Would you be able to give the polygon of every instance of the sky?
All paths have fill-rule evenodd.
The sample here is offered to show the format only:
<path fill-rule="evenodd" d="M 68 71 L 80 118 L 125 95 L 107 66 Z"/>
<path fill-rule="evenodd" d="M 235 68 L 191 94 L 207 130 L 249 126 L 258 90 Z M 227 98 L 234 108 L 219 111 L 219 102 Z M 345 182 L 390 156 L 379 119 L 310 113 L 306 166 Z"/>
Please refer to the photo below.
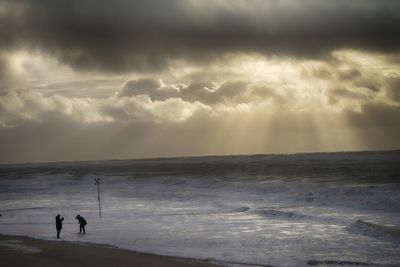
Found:
<path fill-rule="evenodd" d="M 64 161 L 239 154 L 285 153 L 362 150 L 385 150 L 400 149 L 400 0 L 129 0 L 18 0 L 0 0 L 0 163 Z"/>

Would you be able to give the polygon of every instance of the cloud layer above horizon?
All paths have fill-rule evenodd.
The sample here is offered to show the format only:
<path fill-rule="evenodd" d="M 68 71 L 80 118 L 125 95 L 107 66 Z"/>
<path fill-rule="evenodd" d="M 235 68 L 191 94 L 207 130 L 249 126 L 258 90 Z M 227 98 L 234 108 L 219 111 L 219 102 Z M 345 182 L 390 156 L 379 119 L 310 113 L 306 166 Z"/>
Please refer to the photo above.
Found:
<path fill-rule="evenodd" d="M 20 48 L 43 51 L 78 69 L 96 69 L 113 72 L 132 70 L 139 71 L 151 71 L 167 68 L 170 62 L 178 59 L 190 61 L 208 61 L 225 53 L 246 52 L 255 52 L 271 55 L 287 55 L 299 57 L 324 57 L 334 50 L 346 48 L 383 52 L 399 52 L 400 30 L 400 3 L 395 0 L 329 0 L 325 1 L 305 0 L 205 0 L 201 1 L 189 0 L 137 0 L 133 1 L 121 0 L 110 2 L 105 0 L 69 1 L 53 0 L 31 1 L 10 1 L 4 0 L 0 8 L 0 49 Z"/>
<path fill-rule="evenodd" d="M 400 149 L 400 2 L 392 0 L 332 0 L 324 1 L 302 0 L 228 0 L 200 1 L 186 0 L 106 1 L 101 0 L 75 1 L 12 1 L 2 0 L 0 6 L 0 143 L 3 148 L 0 154 L 0 162 L 15 162 L 219 154 L 381 149 Z"/>

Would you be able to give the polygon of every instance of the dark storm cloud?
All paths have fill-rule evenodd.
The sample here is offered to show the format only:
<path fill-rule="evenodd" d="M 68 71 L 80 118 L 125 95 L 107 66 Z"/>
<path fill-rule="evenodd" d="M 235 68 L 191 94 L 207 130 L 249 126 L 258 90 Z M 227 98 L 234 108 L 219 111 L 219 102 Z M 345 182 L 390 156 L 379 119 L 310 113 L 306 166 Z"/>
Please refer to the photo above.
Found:
<path fill-rule="evenodd" d="M 303 0 L 296 1 L 282 0 L 229 0 L 202 1 L 180 0 L 139 0 L 135 1 L 121 0 L 116 1 L 94 0 L 79 1 L 75 0 L 49 0 L 33 1 L 23 0 L 21 1 L 3 1 L 0 5 L 0 49 L 26 48 L 39 50 L 56 56 L 61 61 L 79 69 L 96 69 L 115 72 L 128 70 L 145 71 L 161 70 L 167 67 L 170 59 L 184 59 L 194 62 L 201 62 L 209 60 L 227 52 L 254 52 L 305 57 L 314 57 L 326 55 L 333 50 L 343 48 L 352 48 L 388 52 L 400 52 L 400 2 L 396 0 L 329 0 L 325 1 Z"/>

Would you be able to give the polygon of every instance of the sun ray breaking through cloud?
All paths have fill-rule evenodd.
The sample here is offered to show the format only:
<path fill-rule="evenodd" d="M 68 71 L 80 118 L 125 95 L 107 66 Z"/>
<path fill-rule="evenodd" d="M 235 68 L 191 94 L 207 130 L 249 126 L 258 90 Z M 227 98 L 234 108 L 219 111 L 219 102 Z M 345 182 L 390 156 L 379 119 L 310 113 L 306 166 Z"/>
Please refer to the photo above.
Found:
<path fill-rule="evenodd" d="M 4 149 L 0 157 L 0 162 L 38 161 L 219 154 L 284 153 L 339 150 L 396 149 L 400 147 L 400 132 L 398 124 L 400 105 L 400 64 L 399 35 L 400 7 L 397 1 L 310 1 L 258 1 L 179 1 L 115 1 L 115 7 L 105 9 L 105 5 L 93 5 L 96 1 L 27 1 L 4 1 L 0 3 L 0 86 L 0 143 Z M 63 156 L 55 155 L 59 150 Z"/>

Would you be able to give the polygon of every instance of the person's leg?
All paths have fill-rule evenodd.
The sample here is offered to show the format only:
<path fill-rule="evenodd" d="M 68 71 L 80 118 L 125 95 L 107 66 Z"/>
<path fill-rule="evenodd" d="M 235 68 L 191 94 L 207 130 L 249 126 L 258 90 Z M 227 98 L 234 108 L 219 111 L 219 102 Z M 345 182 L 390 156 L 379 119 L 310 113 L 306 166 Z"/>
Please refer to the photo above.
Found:
<path fill-rule="evenodd" d="M 57 237 L 59 240 L 60 231 L 61 230 L 57 229 Z"/>
<path fill-rule="evenodd" d="M 79 233 L 82 233 L 82 227 L 83 229 L 82 225 L 80 225 L 80 229 Z"/>
<path fill-rule="evenodd" d="M 85 233 L 85 226 L 82 226 L 83 232 L 84 235 Z"/>

